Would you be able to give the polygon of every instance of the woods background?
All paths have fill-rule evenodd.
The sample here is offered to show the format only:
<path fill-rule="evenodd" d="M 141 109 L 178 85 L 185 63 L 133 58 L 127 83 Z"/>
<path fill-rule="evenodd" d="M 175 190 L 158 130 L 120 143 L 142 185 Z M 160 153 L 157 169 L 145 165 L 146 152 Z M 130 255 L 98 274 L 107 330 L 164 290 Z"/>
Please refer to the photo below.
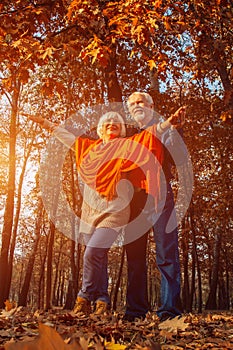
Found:
<path fill-rule="evenodd" d="M 42 201 L 39 182 L 39 166 L 49 135 L 20 113 L 40 114 L 52 121 L 63 122 L 84 107 L 113 102 L 124 102 L 131 92 L 137 90 L 149 92 L 154 98 L 156 110 L 166 117 L 182 105 L 187 105 L 187 119 L 184 128 L 184 136 L 191 158 L 194 176 L 194 184 L 192 200 L 179 228 L 180 255 L 182 274 L 182 300 L 185 310 L 202 312 L 203 308 L 212 309 L 231 309 L 233 299 L 232 184 L 233 46 L 233 4 L 231 0 L 194 1 L 132 0 L 124 1 L 84 0 L 31 0 L 2 1 L 0 5 L 0 140 L 1 144 L 0 199 L 1 250 L 0 255 L 0 309 L 7 299 L 14 300 L 20 305 L 48 309 L 54 306 L 72 308 L 81 280 L 83 247 L 60 233 L 49 219 Z M 113 307 L 119 309 L 124 306 L 127 279 L 123 248 L 114 247 L 109 254 L 110 295 Z M 80 209 L 81 196 L 78 191 L 73 155 L 68 153 L 63 169 L 63 185 L 70 205 L 78 213 Z M 159 274 L 156 267 L 154 244 L 151 237 L 148 253 L 149 298 L 152 308 L 159 302 Z M 90 126 L 90 116 L 84 115 L 79 126 Z"/>

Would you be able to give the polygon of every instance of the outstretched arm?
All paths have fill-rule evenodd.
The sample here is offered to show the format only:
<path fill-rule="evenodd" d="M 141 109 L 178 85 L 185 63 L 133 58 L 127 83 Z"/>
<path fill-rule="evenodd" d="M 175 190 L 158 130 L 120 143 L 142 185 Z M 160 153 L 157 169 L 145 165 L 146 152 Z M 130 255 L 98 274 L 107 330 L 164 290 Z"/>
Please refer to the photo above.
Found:
<path fill-rule="evenodd" d="M 43 128 L 51 132 L 53 132 L 56 127 L 58 127 L 58 124 L 56 123 L 51 122 L 47 119 L 42 117 L 43 116 L 37 115 L 33 115 L 26 113 L 20 113 L 25 116 L 29 119 L 35 122 L 41 126 Z"/>
<path fill-rule="evenodd" d="M 174 161 L 176 165 L 181 165 L 187 162 L 188 158 L 188 151 L 183 139 L 183 132 L 182 127 L 185 123 L 186 107 L 181 107 L 170 117 L 164 122 L 165 126 L 169 126 L 162 132 L 161 139 L 165 147 L 169 152 L 169 156 L 167 156 L 167 162 L 169 158 L 171 165 Z M 162 122 L 159 127 L 162 128 Z"/>
<path fill-rule="evenodd" d="M 158 128 L 157 129 L 160 134 L 161 134 L 170 128 L 175 129 L 180 128 L 184 125 L 185 121 L 186 111 L 186 106 L 182 106 L 173 114 L 166 120 L 163 122 L 158 124 Z"/>
<path fill-rule="evenodd" d="M 43 128 L 47 130 L 52 133 L 53 133 L 53 135 L 67 147 L 73 149 L 72 145 L 74 144 L 75 140 L 75 136 L 67 130 L 56 123 L 51 122 L 47 119 L 42 117 L 39 115 L 33 115 L 25 113 L 21 114 L 24 115 L 41 126 Z"/>

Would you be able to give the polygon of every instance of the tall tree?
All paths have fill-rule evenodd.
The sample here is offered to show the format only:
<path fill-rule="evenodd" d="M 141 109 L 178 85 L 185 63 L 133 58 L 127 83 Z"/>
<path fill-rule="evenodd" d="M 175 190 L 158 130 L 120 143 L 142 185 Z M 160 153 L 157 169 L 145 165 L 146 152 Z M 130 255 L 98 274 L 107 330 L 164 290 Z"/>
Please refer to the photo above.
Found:
<path fill-rule="evenodd" d="M 100 1 L 63 0 L 42 2 L 37 0 L 29 4 L 27 0 L 11 1 L 2 0 L 0 7 L 1 28 L 0 32 L 1 42 L 0 47 L 1 93 L 15 91 L 14 77 L 17 72 L 18 86 L 22 86 L 28 81 L 30 74 L 35 76 L 36 67 L 43 67 L 45 74 L 41 74 L 31 91 L 38 87 L 37 103 L 28 98 L 27 110 L 37 112 L 39 101 L 43 106 L 41 113 L 53 120 L 62 120 L 67 118 L 84 104 L 89 106 L 94 103 L 104 103 L 110 100 L 120 101 L 133 90 L 140 89 L 147 90 L 151 87 L 156 87 L 152 93 L 156 100 L 156 106 L 162 114 L 167 115 L 173 109 L 184 103 L 188 105 L 188 118 L 185 128 L 186 139 L 193 159 L 195 182 L 193 221 L 195 225 L 196 243 L 191 238 L 193 233 L 189 219 L 185 220 L 182 232 L 181 243 L 184 251 L 183 262 L 185 276 L 184 287 L 187 304 L 194 287 L 194 275 L 198 258 L 202 269 L 202 278 L 204 282 L 211 272 L 203 257 L 208 255 L 211 268 L 215 266 L 214 257 L 218 257 L 221 264 L 225 261 L 223 249 L 232 254 L 232 247 L 227 233 L 232 227 L 232 211 L 227 200 L 232 187 L 232 183 L 229 169 L 232 163 L 231 146 L 232 125 L 231 121 L 232 99 L 232 5 L 230 0 L 208 1 L 203 0 L 178 2 L 170 1 L 134 0 Z M 8 178 L 9 187 L 2 192 L 8 193 L 4 211 L 11 214 L 4 216 L 4 230 L 2 244 L 2 260 L 0 260 L 0 270 L 5 273 L 6 255 L 11 237 L 5 233 L 10 233 L 8 220 L 12 215 L 12 179 Z M 190 281 L 189 270 L 191 266 L 190 255 L 190 245 L 193 244 L 193 289 L 189 291 Z M 224 273 L 220 271 L 220 279 L 217 283 L 217 292 L 225 282 Z M 216 245 L 218 238 L 216 229 L 221 236 L 222 245 Z M 13 159 L 14 138 L 10 138 Z M 88 125 L 89 120 L 84 117 L 81 122 Z M 15 111 L 14 124 L 15 129 L 17 111 Z M 214 255 L 214 246 L 220 250 Z M 214 281 L 210 277 L 210 286 Z M 203 294 L 204 300 L 209 297 Z M 220 218 L 216 226 L 216 218 Z"/>
<path fill-rule="evenodd" d="M 17 123 L 18 103 L 20 88 L 20 82 L 17 78 L 17 74 L 12 76 L 11 85 L 12 89 L 11 110 L 10 124 L 9 137 L 9 157 L 8 178 L 7 191 L 2 232 L 2 241 L 0 257 L 0 286 L 1 284 L 0 293 L 0 307 L 4 307 L 4 302 L 8 297 L 7 285 L 8 277 L 8 263 L 10 244 L 11 239 L 14 216 L 14 200 L 15 190 L 16 150 Z"/>
<path fill-rule="evenodd" d="M 42 199 L 40 198 L 39 197 L 37 211 L 37 216 L 35 226 L 35 238 L 32 249 L 31 255 L 30 255 L 26 269 L 24 280 L 19 296 L 18 303 L 18 305 L 22 306 L 26 306 L 27 304 L 27 299 L 31 280 L 37 249 L 39 242 L 41 230 L 42 229 L 43 207 Z"/>

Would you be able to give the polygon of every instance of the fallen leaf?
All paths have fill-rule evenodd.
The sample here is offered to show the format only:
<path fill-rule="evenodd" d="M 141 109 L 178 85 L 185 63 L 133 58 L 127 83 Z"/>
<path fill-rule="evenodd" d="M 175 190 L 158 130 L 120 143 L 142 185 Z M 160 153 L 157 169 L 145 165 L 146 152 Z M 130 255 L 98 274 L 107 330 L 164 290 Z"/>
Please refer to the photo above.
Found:
<path fill-rule="evenodd" d="M 9 311 L 16 307 L 16 306 L 15 302 L 11 302 L 11 301 L 7 299 L 4 303 L 5 305 L 5 310 L 8 311 Z"/>
<path fill-rule="evenodd" d="M 122 349 L 122 350 L 126 349 L 126 345 L 118 344 L 114 342 L 106 342 L 105 345 L 105 349 L 108 350 L 118 350 Z"/>
<path fill-rule="evenodd" d="M 5 349 L 8 350 L 46 350 L 81 350 L 82 348 L 77 344 L 69 344 L 71 345 L 65 344 L 65 343 L 61 337 L 54 329 L 43 324 L 39 324 L 39 336 L 35 339 L 31 341 L 13 343 L 9 343 L 5 345 Z"/>
<path fill-rule="evenodd" d="M 7 318 L 11 316 L 22 309 L 21 305 L 20 307 L 16 307 L 8 311 L 4 310 L 3 309 L 0 315 L 0 317 L 2 317 Z"/>
<path fill-rule="evenodd" d="M 159 325 L 159 329 L 162 330 L 168 330 L 166 331 L 177 333 L 177 331 L 178 329 L 182 331 L 186 330 L 188 328 L 189 324 L 187 323 L 185 323 L 186 317 L 180 317 L 178 316 L 172 319 L 169 319 L 165 321 L 160 323 Z"/>
<path fill-rule="evenodd" d="M 167 340 L 171 340 L 174 339 L 174 332 L 168 331 L 166 329 L 162 329 L 164 330 L 161 330 L 159 334 L 161 334 L 159 335 Z"/>

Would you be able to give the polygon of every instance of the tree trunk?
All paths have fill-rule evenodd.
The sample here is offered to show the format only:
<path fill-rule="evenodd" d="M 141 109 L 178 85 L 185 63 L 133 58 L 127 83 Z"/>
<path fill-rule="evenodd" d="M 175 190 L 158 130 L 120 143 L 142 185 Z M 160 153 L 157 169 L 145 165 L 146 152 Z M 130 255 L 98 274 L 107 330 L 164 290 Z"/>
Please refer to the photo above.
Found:
<path fill-rule="evenodd" d="M 115 288 L 114 299 L 113 297 L 113 302 L 112 306 L 113 310 L 116 310 L 117 304 L 118 293 L 120 285 L 122 274 L 124 262 L 125 250 L 125 245 L 122 250 L 121 259 L 119 270 L 118 277 Z"/>
<path fill-rule="evenodd" d="M 62 306 L 64 303 L 64 296 L 65 292 L 64 294 L 65 280 L 65 271 L 62 271 L 61 275 L 60 288 L 60 292 L 58 301 L 60 306 Z"/>
<path fill-rule="evenodd" d="M 224 52 L 218 51 L 217 55 L 215 52 L 214 58 L 216 63 L 216 67 L 222 82 L 224 89 L 224 98 L 225 110 L 229 111 L 232 118 L 233 114 L 233 85 L 229 77 L 228 70 L 226 65 L 226 61 L 221 57 L 224 57 Z"/>
<path fill-rule="evenodd" d="M 153 307 L 155 298 L 153 287 L 154 285 L 153 281 L 154 283 L 153 276 L 154 278 L 152 271 L 154 272 L 152 268 L 152 261 L 149 261 L 148 272 L 148 302 L 151 308 Z"/>
<path fill-rule="evenodd" d="M 58 207 L 60 198 L 61 180 L 60 178 L 61 176 L 63 161 L 62 157 L 60 155 L 60 150 L 62 153 L 63 146 L 61 142 L 55 139 L 53 144 L 50 145 L 52 151 L 49 155 L 50 159 L 48 157 L 41 168 L 40 177 L 40 182 L 42 189 L 44 204 L 46 198 L 46 204 L 50 203 L 49 204 L 50 220 L 50 225 L 48 241 L 47 259 L 46 280 L 46 300 L 45 309 L 47 310 L 52 308 L 52 287 L 53 265 L 53 251 L 55 235 L 56 229 L 55 224 L 59 219 L 57 216 Z M 45 184 L 48 186 L 49 182 L 52 182 L 53 186 L 49 187 L 46 187 Z M 48 168 L 48 163 L 50 165 Z"/>
<path fill-rule="evenodd" d="M 62 235 L 60 239 L 60 243 L 57 260 L 55 263 L 55 274 L 53 286 L 53 292 L 52 303 L 54 306 L 58 306 L 59 301 L 60 279 L 61 272 L 60 268 L 60 264 L 62 251 L 62 247 L 64 243 L 64 240 Z"/>
<path fill-rule="evenodd" d="M 52 307 L 51 296 L 52 298 L 52 282 L 53 262 L 53 250 L 55 235 L 55 225 L 50 220 L 50 225 L 49 240 L 48 245 L 47 264 L 46 284 L 46 307 L 45 305 L 46 310 L 51 309 Z"/>
<path fill-rule="evenodd" d="M 191 203 L 190 208 L 189 213 L 190 211 L 190 217 L 191 227 L 193 242 L 193 253 L 195 258 L 197 274 L 198 286 L 198 312 L 201 313 L 202 311 L 202 289 L 201 272 L 199 260 L 197 252 L 196 232 L 195 228 L 194 215 L 194 206 L 192 202 Z"/>
<path fill-rule="evenodd" d="M 71 272 L 71 276 L 68 284 L 68 288 L 64 308 L 67 309 L 72 309 L 75 303 L 76 298 L 78 291 L 78 281 L 79 275 L 80 259 L 80 255 L 81 247 L 79 243 L 78 245 L 77 238 L 75 232 L 75 223 L 73 220 L 72 225 L 72 235 L 70 243 L 70 254 Z M 80 189 L 75 187 L 75 172 L 76 167 L 73 152 L 70 151 L 69 154 L 70 158 L 71 170 L 71 186 L 73 206 L 75 212 L 77 212 L 79 217 L 81 216 L 81 204 L 79 200 L 77 200 L 77 191 L 79 191 L 80 193 Z M 79 197 L 81 198 L 81 192 Z M 77 261 L 75 258 L 77 255 Z M 77 248 L 77 253 L 76 251 Z"/>
<path fill-rule="evenodd" d="M 182 228 L 182 232 L 184 232 L 183 236 L 182 234 L 181 244 L 183 255 L 182 253 L 183 259 L 183 285 L 182 296 L 183 306 L 185 310 L 186 311 L 190 311 L 189 308 L 189 299 L 190 295 L 189 286 L 189 275 L 188 256 L 188 239 L 189 239 L 186 233 L 186 225 L 188 225 L 188 223 L 186 223 L 187 219 L 184 219 L 183 221 Z"/>
<path fill-rule="evenodd" d="M 193 302 L 195 291 L 195 281 L 196 265 L 195 252 L 195 248 L 194 246 L 195 244 L 193 240 L 192 245 L 192 251 L 191 255 L 192 257 L 191 280 L 190 297 L 188 301 L 188 310 L 190 310 L 191 311 L 193 306 Z"/>
<path fill-rule="evenodd" d="M 29 158 L 35 137 L 34 136 L 28 148 L 26 155 L 25 155 L 23 164 L 21 172 L 19 179 L 18 190 L 17 199 L 16 210 L 14 220 L 11 243 L 10 248 L 10 252 L 8 262 L 8 272 L 7 277 L 8 275 L 6 286 L 6 292 L 8 296 L 10 292 L 10 290 L 12 277 L 13 263 L 14 253 L 16 242 L 16 241 L 18 226 L 19 219 L 21 207 L 22 189 L 24 177 L 26 169 L 27 162 Z"/>
<path fill-rule="evenodd" d="M 0 308 L 4 308 L 4 302 L 9 296 L 7 288 L 8 274 L 8 261 L 10 244 L 12 231 L 14 212 L 14 205 L 16 166 L 16 132 L 17 128 L 16 125 L 17 109 L 19 94 L 19 87 L 15 86 L 15 89 L 13 94 L 12 103 L 11 119 L 10 123 L 9 152 L 8 182 L 6 200 L 2 233 L 2 241 L 0 257 Z"/>
<path fill-rule="evenodd" d="M 113 52 L 110 58 L 109 63 L 105 71 L 105 78 L 107 86 L 108 97 L 108 101 L 111 102 L 122 102 L 122 98 L 121 87 L 120 87 L 117 75 L 117 69 L 116 48 L 113 48 L 112 52 Z"/>
<path fill-rule="evenodd" d="M 67 292 L 66 299 L 64 307 L 65 310 L 70 310 L 74 307 L 76 296 L 76 294 L 74 294 L 74 290 L 75 290 L 74 286 L 74 282 L 73 280 L 69 280 Z"/>
<path fill-rule="evenodd" d="M 45 286 L 45 266 L 47 254 L 48 247 L 47 249 L 48 243 L 48 237 L 46 237 L 45 246 L 45 251 L 43 251 L 44 255 L 43 255 L 41 260 L 42 260 L 40 268 L 40 276 L 38 286 L 38 309 L 44 309 L 44 304 Z"/>
<path fill-rule="evenodd" d="M 78 256 L 80 252 L 80 247 L 78 247 L 77 236 L 76 238 L 75 229 L 75 224 L 74 219 L 73 217 L 72 227 L 71 248 L 70 253 L 71 251 L 71 273 L 73 282 L 72 285 L 74 289 L 72 293 L 72 296 L 74 296 L 74 300 L 70 302 L 74 305 L 77 293 L 78 293 L 78 277 L 79 271 L 75 261 L 76 247 Z M 81 204 L 77 198 L 77 191 L 79 191 L 81 198 L 80 188 L 76 188 L 75 185 L 75 181 L 76 163 L 74 157 L 73 152 L 69 151 L 71 166 L 71 182 L 72 196 L 73 206 L 74 210 L 78 213 L 79 217 L 81 216 Z M 72 308 L 72 305 L 69 306 Z M 78 263 L 79 265 L 79 260 Z"/>
<path fill-rule="evenodd" d="M 226 294 L 227 304 L 227 309 L 230 309 L 230 286 L 229 279 L 230 281 L 229 274 L 229 270 L 228 257 L 227 250 L 224 255 L 225 257 L 225 267 L 226 283 L 226 290 L 227 296 Z"/>
<path fill-rule="evenodd" d="M 211 278 L 210 289 L 206 305 L 206 309 L 209 310 L 216 310 L 217 308 L 217 288 L 218 284 L 219 264 L 220 257 L 221 241 L 221 235 L 220 233 L 216 233 L 215 238 L 214 247 L 213 262 Z"/>
<path fill-rule="evenodd" d="M 33 244 L 33 247 L 32 252 L 27 265 L 26 272 L 22 288 L 20 292 L 18 304 L 21 306 L 26 306 L 27 304 L 27 298 L 29 290 L 32 274 L 34 266 L 35 258 L 40 238 L 41 227 L 42 223 L 42 219 L 43 207 L 42 198 L 40 197 L 39 199 L 37 211 L 37 216 L 35 228 L 35 240 Z"/>
<path fill-rule="evenodd" d="M 228 304 L 227 293 L 226 286 L 223 275 L 221 272 L 221 277 L 219 277 L 218 286 L 218 309 L 221 310 L 228 310 L 229 306 Z"/>

